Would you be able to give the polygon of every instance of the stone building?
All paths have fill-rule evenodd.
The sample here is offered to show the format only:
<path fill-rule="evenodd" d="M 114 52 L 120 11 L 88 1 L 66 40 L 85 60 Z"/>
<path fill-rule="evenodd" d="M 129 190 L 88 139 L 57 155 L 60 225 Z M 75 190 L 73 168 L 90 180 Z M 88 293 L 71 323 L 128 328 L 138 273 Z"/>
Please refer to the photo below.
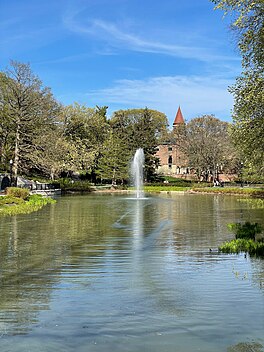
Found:
<path fill-rule="evenodd" d="M 157 174 L 162 175 L 168 176 L 172 176 L 178 178 L 189 178 L 191 169 L 188 166 L 188 160 L 177 144 L 170 143 L 166 143 L 158 146 L 158 150 L 156 154 L 160 161 L 157 170 Z M 177 129 L 180 125 L 185 123 L 180 107 L 179 107 L 174 120 L 173 125 L 173 130 Z"/>

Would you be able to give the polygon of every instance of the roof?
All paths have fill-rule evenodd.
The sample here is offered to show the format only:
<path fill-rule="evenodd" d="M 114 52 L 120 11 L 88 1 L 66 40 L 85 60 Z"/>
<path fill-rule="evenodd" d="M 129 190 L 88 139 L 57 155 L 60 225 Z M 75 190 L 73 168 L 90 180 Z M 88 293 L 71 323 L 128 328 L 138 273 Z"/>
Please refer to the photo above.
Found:
<path fill-rule="evenodd" d="M 173 125 L 174 126 L 176 125 L 185 123 L 184 120 L 181 110 L 180 105 L 179 107 L 174 120 Z"/>

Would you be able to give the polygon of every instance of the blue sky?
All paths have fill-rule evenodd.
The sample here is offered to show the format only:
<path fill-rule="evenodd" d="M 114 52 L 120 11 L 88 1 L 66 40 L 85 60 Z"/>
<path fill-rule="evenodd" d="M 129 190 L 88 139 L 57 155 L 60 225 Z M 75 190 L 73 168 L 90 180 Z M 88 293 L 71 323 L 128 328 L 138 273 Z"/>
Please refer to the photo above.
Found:
<path fill-rule="evenodd" d="M 228 86 L 233 84 L 241 69 L 240 58 L 235 49 L 235 42 L 228 28 L 228 21 L 223 19 L 223 12 L 213 10 L 214 6 L 209 0 L 166 0 L 160 1 L 144 0 L 0 0 L 0 71 L 5 70 L 11 59 L 30 64 L 33 71 L 43 82 L 45 86 L 49 86 L 57 100 L 66 105 L 76 102 L 90 107 L 108 105 L 108 116 L 118 109 L 139 108 L 146 107 L 164 112 L 172 123 L 179 105 L 186 120 L 205 114 L 213 114 L 222 120 L 231 121 L 232 97 L 228 92 Z"/>

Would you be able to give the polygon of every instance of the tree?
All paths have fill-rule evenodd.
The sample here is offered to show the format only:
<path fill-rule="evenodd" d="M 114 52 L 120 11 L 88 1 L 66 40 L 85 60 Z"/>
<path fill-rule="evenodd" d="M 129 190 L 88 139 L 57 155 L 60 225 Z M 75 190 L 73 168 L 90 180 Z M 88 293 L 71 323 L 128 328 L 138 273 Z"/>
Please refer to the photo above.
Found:
<path fill-rule="evenodd" d="M 119 181 L 123 184 L 124 180 L 128 178 L 129 160 L 130 156 L 130 150 L 127 149 L 125 144 L 123 143 L 123 139 L 120 139 L 118 135 L 111 129 L 102 147 L 102 154 L 98 162 L 97 169 L 97 174 L 103 179 L 112 179 L 112 185 L 114 185 Z"/>
<path fill-rule="evenodd" d="M 63 109 L 63 117 L 64 135 L 70 144 L 74 144 L 77 152 L 76 155 L 75 165 L 79 165 L 77 169 L 92 173 L 95 176 L 95 171 L 102 152 L 102 147 L 109 129 L 109 124 L 107 123 L 105 114 L 106 110 L 104 108 L 100 109 L 94 109 L 75 103 L 75 104 L 68 106 Z"/>
<path fill-rule="evenodd" d="M 233 114 L 233 126 L 232 133 L 233 139 L 237 148 L 240 152 L 240 158 L 244 161 L 245 169 L 254 176 L 260 179 L 264 180 L 264 128 L 264 47 L 264 0 L 212 0 L 216 5 L 216 9 L 222 9 L 224 13 L 233 15 L 232 20 L 231 28 L 237 35 L 237 44 L 242 57 L 242 66 L 243 70 L 240 77 L 238 77 L 235 84 L 230 89 L 234 96 L 235 100 Z"/>
<path fill-rule="evenodd" d="M 195 118 L 185 125 L 179 126 L 174 133 L 175 142 L 188 159 L 190 167 L 196 170 L 199 178 L 202 174 L 206 175 L 210 174 L 217 178 L 218 173 L 221 169 L 230 167 L 230 165 L 235 157 L 235 153 L 228 133 L 229 124 L 218 119 L 211 115 L 207 115 Z"/>
<path fill-rule="evenodd" d="M 12 156 L 12 146 L 13 136 L 12 121 L 10 118 L 9 107 L 6 100 L 4 98 L 4 86 L 6 77 L 0 71 L 0 169 L 8 169 L 7 165 Z"/>
<path fill-rule="evenodd" d="M 150 180 L 155 172 L 155 167 L 157 166 L 158 160 L 155 156 L 157 147 L 159 143 L 159 139 L 163 132 L 167 129 L 168 121 L 165 114 L 147 108 L 143 109 L 136 109 L 120 110 L 115 112 L 110 122 L 111 125 L 114 130 L 124 142 L 128 150 L 130 150 L 130 160 L 138 148 L 143 148 L 145 155 L 145 179 Z"/>
<path fill-rule="evenodd" d="M 16 178 L 19 170 L 27 171 L 30 163 L 30 157 L 34 149 L 33 140 L 38 135 L 45 133 L 45 126 L 52 124 L 59 111 L 60 107 L 53 97 L 50 90 L 43 85 L 39 78 L 33 74 L 28 64 L 19 63 L 15 61 L 11 61 L 10 66 L 2 76 L 1 83 L 1 100 L 0 105 L 2 109 L 1 113 L 2 125 L 6 127 L 6 121 L 8 121 L 10 130 L 4 132 L 9 135 L 10 150 L 11 154 L 10 156 L 13 160 L 13 174 Z"/>
<path fill-rule="evenodd" d="M 31 156 L 31 171 L 35 171 L 40 173 L 45 176 L 50 178 L 52 180 L 59 176 L 61 172 L 67 170 L 76 171 L 77 167 L 75 162 L 78 158 L 77 150 L 74 144 L 69 143 L 63 135 L 60 129 L 56 126 L 49 126 L 51 127 L 46 127 L 45 134 L 33 141 L 34 143 L 34 150 Z"/>

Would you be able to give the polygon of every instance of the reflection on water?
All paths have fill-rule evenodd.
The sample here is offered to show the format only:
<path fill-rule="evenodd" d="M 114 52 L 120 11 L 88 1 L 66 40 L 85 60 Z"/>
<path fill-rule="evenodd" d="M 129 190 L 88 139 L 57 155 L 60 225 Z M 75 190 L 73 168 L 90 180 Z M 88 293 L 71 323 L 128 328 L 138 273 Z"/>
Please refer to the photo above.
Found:
<path fill-rule="evenodd" d="M 235 197 L 188 195 L 167 195 L 139 200 L 134 200 L 119 196 L 90 195 L 86 196 L 62 197 L 56 205 L 51 205 L 34 214 L 0 219 L 0 342 L 1 352 L 52 351 L 176 351 L 225 351 L 232 346 L 243 343 L 264 344 L 264 259 L 246 258 L 242 255 L 222 255 L 214 251 L 222 241 L 232 238 L 226 227 L 227 223 L 242 220 L 263 222 L 263 210 L 250 209 L 246 203 L 237 202 Z"/>

